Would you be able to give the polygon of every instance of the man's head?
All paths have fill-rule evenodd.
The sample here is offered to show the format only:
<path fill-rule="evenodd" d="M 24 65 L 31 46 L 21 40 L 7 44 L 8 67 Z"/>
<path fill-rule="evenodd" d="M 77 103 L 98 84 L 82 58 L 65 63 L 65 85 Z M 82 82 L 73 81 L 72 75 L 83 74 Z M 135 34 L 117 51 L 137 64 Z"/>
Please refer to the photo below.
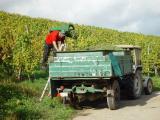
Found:
<path fill-rule="evenodd" d="M 65 37 L 65 31 L 61 30 L 59 33 L 59 35 L 61 38 Z"/>

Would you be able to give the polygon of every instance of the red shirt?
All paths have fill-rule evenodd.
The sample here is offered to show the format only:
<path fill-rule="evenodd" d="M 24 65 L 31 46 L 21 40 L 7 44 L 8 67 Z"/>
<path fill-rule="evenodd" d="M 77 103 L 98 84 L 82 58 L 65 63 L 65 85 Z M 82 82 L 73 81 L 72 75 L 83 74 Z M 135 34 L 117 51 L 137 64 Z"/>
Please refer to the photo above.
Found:
<path fill-rule="evenodd" d="M 64 42 L 65 37 L 61 38 L 59 36 L 59 31 L 53 31 L 47 35 L 46 38 L 46 44 L 48 45 L 52 45 L 53 41 L 58 42 L 56 41 L 61 41 L 63 44 Z"/>

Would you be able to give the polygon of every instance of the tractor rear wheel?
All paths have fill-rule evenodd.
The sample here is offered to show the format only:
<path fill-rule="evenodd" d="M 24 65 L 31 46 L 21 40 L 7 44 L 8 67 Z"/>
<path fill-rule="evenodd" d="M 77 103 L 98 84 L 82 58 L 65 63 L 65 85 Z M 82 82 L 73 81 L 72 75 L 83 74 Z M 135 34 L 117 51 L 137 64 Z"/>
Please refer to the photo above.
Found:
<path fill-rule="evenodd" d="M 112 83 L 111 89 L 107 90 L 107 103 L 110 110 L 114 110 L 118 108 L 118 106 L 120 99 L 120 87 L 118 81 L 119 80 L 114 80 L 113 85 Z"/>
<path fill-rule="evenodd" d="M 135 73 L 134 77 L 131 77 L 131 79 L 129 79 L 127 83 L 129 84 L 126 85 L 128 89 L 127 88 L 128 96 L 130 99 L 135 99 L 140 97 L 142 92 L 142 75 L 141 70 L 137 70 Z"/>

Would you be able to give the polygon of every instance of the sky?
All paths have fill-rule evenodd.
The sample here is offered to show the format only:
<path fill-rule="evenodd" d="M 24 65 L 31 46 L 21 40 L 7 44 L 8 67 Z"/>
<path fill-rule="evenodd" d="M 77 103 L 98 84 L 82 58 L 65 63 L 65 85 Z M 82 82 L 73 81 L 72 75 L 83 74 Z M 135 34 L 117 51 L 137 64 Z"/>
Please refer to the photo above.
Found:
<path fill-rule="evenodd" d="M 74 23 L 79 24 L 89 25 L 106 28 L 115 29 L 115 30 L 133 32 L 145 34 L 150 35 L 156 35 L 160 36 L 160 0 L 0 0 L 0 10 L 6 11 L 12 13 L 17 13 L 33 17 L 50 18 L 48 19 L 54 20 Z"/>

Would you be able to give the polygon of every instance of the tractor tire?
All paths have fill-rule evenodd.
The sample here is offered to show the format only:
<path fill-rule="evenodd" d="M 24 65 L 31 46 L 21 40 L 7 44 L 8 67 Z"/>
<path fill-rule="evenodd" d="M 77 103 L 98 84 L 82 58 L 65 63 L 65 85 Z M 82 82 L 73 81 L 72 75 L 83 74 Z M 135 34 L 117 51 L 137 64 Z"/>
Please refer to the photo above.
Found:
<path fill-rule="evenodd" d="M 82 109 L 82 108 L 79 103 L 77 98 L 74 93 L 70 93 L 72 94 L 69 94 L 69 101 L 68 101 L 71 107 L 75 108 L 76 109 L 80 109 L 78 110 Z"/>
<path fill-rule="evenodd" d="M 150 95 L 153 91 L 153 83 L 151 79 L 150 78 L 147 82 L 147 86 L 145 88 L 144 86 L 144 91 L 146 95 Z"/>
<path fill-rule="evenodd" d="M 140 97 L 142 92 L 142 75 L 141 70 L 137 70 L 134 75 L 134 76 L 129 79 L 127 83 L 129 83 L 125 86 L 127 86 L 127 92 L 128 94 L 127 95 L 129 99 L 136 99 Z"/>
<path fill-rule="evenodd" d="M 118 108 L 120 99 L 120 88 L 118 80 L 114 80 L 114 81 L 111 87 L 110 92 L 111 90 L 111 95 L 107 95 L 107 103 L 110 110 L 114 110 Z"/>

